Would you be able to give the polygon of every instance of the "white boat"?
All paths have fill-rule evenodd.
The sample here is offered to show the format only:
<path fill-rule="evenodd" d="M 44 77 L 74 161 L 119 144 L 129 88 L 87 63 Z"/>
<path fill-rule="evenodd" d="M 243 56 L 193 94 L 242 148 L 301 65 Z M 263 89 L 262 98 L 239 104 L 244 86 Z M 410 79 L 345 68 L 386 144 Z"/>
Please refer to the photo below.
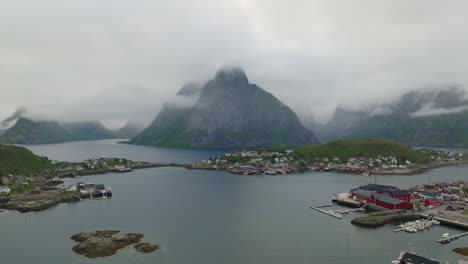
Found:
<path fill-rule="evenodd" d="M 450 236 L 449 233 L 444 233 L 442 237 L 444 238 L 448 238 Z"/>

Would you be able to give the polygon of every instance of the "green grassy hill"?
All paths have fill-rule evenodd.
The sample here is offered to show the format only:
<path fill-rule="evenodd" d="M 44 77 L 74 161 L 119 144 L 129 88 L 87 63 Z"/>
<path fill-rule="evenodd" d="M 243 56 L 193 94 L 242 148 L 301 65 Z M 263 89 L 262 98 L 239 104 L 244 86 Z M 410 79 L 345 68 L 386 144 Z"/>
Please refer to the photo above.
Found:
<path fill-rule="evenodd" d="M 343 160 L 344 160 L 350 157 L 377 157 L 378 155 L 393 156 L 400 160 L 408 160 L 414 163 L 426 163 L 431 161 L 429 156 L 426 154 L 415 150 L 403 144 L 396 141 L 376 138 L 355 138 L 357 139 L 342 140 L 338 140 L 323 144 L 300 147 L 294 150 L 298 155 L 308 159 L 338 157 Z"/>
<path fill-rule="evenodd" d="M 13 127 L 7 130 L 0 138 L 0 143 L 17 144 L 33 144 L 54 143 L 61 142 L 70 141 L 75 138 L 67 132 L 57 121 L 35 121 L 28 119 L 24 118 L 20 118 Z"/>
<path fill-rule="evenodd" d="M 34 154 L 29 150 L 23 147 L 16 146 L 10 145 L 0 145 L 0 176 L 4 176 L 10 173 L 13 174 L 22 174 L 30 172 L 42 171 L 42 170 L 55 167 L 47 158 L 38 156 Z"/>

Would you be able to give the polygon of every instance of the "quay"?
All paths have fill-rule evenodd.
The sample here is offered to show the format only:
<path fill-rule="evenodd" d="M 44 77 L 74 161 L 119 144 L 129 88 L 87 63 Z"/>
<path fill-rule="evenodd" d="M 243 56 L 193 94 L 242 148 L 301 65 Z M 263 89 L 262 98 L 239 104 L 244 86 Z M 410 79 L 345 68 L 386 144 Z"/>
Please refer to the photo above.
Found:
<path fill-rule="evenodd" d="M 468 232 L 464 232 L 466 233 L 462 233 L 455 235 L 440 239 L 441 240 L 437 240 L 438 243 L 443 243 L 441 244 L 449 243 L 451 240 L 456 239 L 460 237 L 467 236 L 468 234 Z"/>
<path fill-rule="evenodd" d="M 339 219 L 342 219 L 342 216 L 340 214 L 336 214 L 336 213 L 323 210 L 317 207 L 315 207 L 311 206 L 310 208 L 320 212 L 331 216 Z"/>
<path fill-rule="evenodd" d="M 336 203 L 342 205 L 351 207 L 360 208 L 362 207 L 363 203 L 359 201 L 354 200 L 346 197 L 338 197 Z"/>

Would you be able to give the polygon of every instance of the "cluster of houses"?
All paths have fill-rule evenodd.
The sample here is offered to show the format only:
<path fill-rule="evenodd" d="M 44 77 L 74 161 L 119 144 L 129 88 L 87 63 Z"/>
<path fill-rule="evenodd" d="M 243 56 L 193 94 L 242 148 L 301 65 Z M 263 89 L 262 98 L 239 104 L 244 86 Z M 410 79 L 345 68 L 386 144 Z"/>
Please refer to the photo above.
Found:
<path fill-rule="evenodd" d="M 461 151 L 445 151 L 441 150 L 425 149 L 421 149 L 422 152 L 429 154 L 432 160 L 445 161 L 450 161 L 461 160 L 465 158 L 466 153 L 465 153 Z"/>
<path fill-rule="evenodd" d="M 112 158 L 100 157 L 102 158 L 90 159 L 83 162 L 61 162 L 53 161 L 54 164 L 59 164 L 58 168 L 53 172 L 75 171 L 79 172 L 80 171 L 92 170 L 105 169 L 113 169 L 119 171 L 128 171 L 129 167 L 141 164 L 141 162 L 137 161 L 119 158 Z"/>
<path fill-rule="evenodd" d="M 91 194 L 91 197 L 94 198 L 107 197 L 111 197 L 112 195 L 112 190 L 110 186 L 106 188 L 104 184 L 99 184 L 89 183 L 79 182 L 75 184 L 71 184 L 66 187 L 63 188 L 64 190 L 69 191 L 75 191 L 79 190 L 82 193 L 86 193 Z"/>
<path fill-rule="evenodd" d="M 353 172 L 369 172 L 389 169 L 402 168 L 406 168 L 412 164 L 411 161 L 407 160 L 402 161 L 397 159 L 397 157 L 393 156 L 387 156 L 379 155 L 375 158 L 369 157 L 349 157 L 345 159 L 342 159 L 338 157 L 327 158 L 327 157 L 318 159 L 313 163 L 309 166 L 308 165 L 309 170 L 335 170 Z"/>
<path fill-rule="evenodd" d="M 348 195 L 351 199 L 393 210 L 413 210 L 420 206 L 431 207 L 436 207 L 441 206 L 443 202 L 463 202 L 466 196 L 463 190 L 464 186 L 463 182 L 453 182 L 449 183 L 441 182 L 440 183 L 426 184 L 422 186 L 417 186 L 409 190 L 399 189 L 398 187 L 394 186 L 375 184 L 369 184 L 361 186 L 357 188 L 351 189 Z M 444 208 L 447 210 L 458 211 L 465 209 L 453 203 Z"/>
<path fill-rule="evenodd" d="M 283 154 L 282 152 L 268 151 L 244 151 L 229 153 L 205 160 L 198 162 L 202 165 L 213 165 L 240 166 L 247 165 L 245 166 L 268 167 L 285 167 L 289 165 L 287 164 L 296 160 L 290 155 L 294 152 L 291 150 L 286 150 Z M 198 164 L 192 164 L 195 166 Z"/>

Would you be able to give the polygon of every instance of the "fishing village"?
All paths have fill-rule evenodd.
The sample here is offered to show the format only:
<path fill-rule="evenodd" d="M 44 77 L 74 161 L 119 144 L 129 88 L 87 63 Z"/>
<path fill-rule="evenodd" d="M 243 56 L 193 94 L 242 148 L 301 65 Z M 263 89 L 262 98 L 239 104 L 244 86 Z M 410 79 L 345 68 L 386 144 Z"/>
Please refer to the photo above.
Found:
<path fill-rule="evenodd" d="M 233 174 L 256 175 L 273 175 L 304 171 L 331 171 L 358 174 L 362 174 L 366 176 L 377 175 L 410 175 L 419 174 L 431 169 L 447 166 L 462 165 L 468 165 L 468 155 L 464 152 L 460 152 L 425 149 L 418 150 L 419 152 L 427 154 L 431 161 L 423 164 L 418 164 L 408 159 L 404 159 L 391 155 L 385 155 L 379 154 L 374 157 L 358 156 L 341 157 L 335 156 L 326 156 L 315 158 L 307 158 L 293 150 L 280 148 L 269 148 L 271 149 L 247 150 L 221 155 L 194 163 L 185 166 L 190 169 L 225 170 Z"/>
<path fill-rule="evenodd" d="M 113 195 L 111 186 L 100 183 L 79 182 L 77 183 L 67 184 L 67 179 L 72 178 L 109 173 L 123 173 L 130 172 L 136 169 L 170 166 L 184 166 L 178 164 L 154 163 L 144 162 L 119 158 L 112 158 L 100 157 L 102 158 L 91 159 L 81 162 L 66 162 L 52 161 L 54 168 L 36 172 L 31 172 L 24 175 L 17 175 L 9 174 L 0 178 L 2 185 L 0 185 L 0 212 L 7 210 L 17 210 L 21 212 L 41 211 L 62 203 L 84 201 L 82 200 L 103 199 L 109 198 Z"/>
<path fill-rule="evenodd" d="M 314 210 L 337 219 L 343 219 L 344 215 L 354 212 L 363 213 L 350 221 L 354 225 L 366 228 L 378 228 L 392 223 L 394 232 L 418 233 L 440 225 L 445 225 L 455 229 L 453 235 L 445 231 L 436 242 L 442 244 L 447 244 L 456 239 L 468 239 L 468 182 L 460 181 L 437 182 L 415 186 L 408 189 L 401 189 L 395 186 L 372 184 L 363 185 L 340 194 L 332 194 L 331 204 L 314 206 L 309 207 Z M 442 263 L 432 259 L 425 258 L 412 252 L 402 252 L 399 258 L 391 262 L 395 264 L 404 263 Z M 341 205 L 340 209 L 330 210 L 324 210 L 335 206 L 333 204 Z"/>

